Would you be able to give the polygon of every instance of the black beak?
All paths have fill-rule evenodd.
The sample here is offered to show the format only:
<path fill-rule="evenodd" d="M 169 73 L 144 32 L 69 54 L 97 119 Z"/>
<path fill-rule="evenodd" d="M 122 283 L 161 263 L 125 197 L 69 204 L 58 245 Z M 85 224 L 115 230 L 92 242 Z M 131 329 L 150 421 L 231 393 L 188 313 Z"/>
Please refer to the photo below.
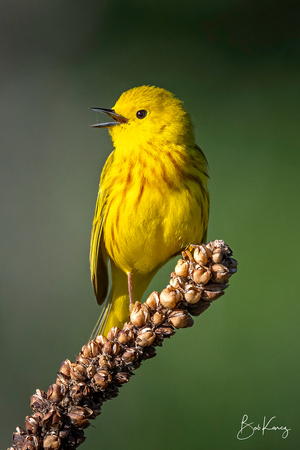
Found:
<path fill-rule="evenodd" d="M 116 113 L 114 110 L 110 109 L 100 108 L 96 107 L 92 107 L 91 110 L 102 113 L 106 114 L 113 119 L 114 119 L 114 122 L 97 123 L 97 124 L 90 125 L 91 127 L 108 128 L 113 126 L 122 124 L 128 122 L 128 119 Z"/>

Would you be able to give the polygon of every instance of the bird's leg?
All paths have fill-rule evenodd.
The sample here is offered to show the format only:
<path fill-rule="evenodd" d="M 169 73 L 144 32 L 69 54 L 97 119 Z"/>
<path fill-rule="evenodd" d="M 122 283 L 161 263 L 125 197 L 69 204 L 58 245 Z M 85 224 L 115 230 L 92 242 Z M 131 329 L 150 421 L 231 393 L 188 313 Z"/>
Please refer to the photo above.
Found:
<path fill-rule="evenodd" d="M 132 311 L 134 302 L 133 300 L 132 285 L 132 276 L 131 272 L 127 272 L 128 290 L 130 302 L 129 308 L 130 312 Z"/>

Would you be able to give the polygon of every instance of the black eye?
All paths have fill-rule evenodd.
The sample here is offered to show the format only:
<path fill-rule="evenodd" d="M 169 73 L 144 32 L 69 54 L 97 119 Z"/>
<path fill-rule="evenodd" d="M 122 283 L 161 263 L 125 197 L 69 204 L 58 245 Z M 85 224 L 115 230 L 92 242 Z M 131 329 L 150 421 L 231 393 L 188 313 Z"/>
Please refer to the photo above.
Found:
<path fill-rule="evenodd" d="M 136 116 L 137 118 L 142 119 L 146 117 L 147 115 L 147 111 L 145 110 L 139 110 L 138 112 L 137 110 Z"/>

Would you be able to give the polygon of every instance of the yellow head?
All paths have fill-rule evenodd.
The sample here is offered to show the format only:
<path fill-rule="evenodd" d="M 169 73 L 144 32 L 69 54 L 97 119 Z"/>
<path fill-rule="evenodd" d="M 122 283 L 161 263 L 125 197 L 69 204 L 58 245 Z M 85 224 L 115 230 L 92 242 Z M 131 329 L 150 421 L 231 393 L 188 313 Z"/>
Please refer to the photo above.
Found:
<path fill-rule="evenodd" d="M 194 136 L 193 129 L 190 117 L 184 108 L 182 102 L 175 97 L 169 92 L 163 89 L 152 86 L 141 86 L 130 90 L 123 93 L 118 100 L 112 110 L 105 110 L 101 108 L 93 108 L 94 110 L 106 113 L 115 120 L 115 122 L 94 125 L 100 127 L 108 127 L 116 149 L 121 148 L 130 148 L 134 146 L 144 145 L 150 142 L 167 142 L 182 145 L 194 145 Z"/>

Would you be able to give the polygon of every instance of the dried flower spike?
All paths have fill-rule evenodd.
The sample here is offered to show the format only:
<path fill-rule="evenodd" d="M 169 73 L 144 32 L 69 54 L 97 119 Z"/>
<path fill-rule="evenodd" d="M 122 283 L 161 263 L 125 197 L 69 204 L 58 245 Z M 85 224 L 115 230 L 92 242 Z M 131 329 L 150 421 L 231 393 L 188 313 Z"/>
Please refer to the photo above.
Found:
<path fill-rule="evenodd" d="M 110 330 L 107 337 L 101 336 L 83 346 L 75 362 L 67 360 L 62 363 L 55 383 L 48 388 L 47 393 L 38 389 L 31 397 L 31 406 L 34 413 L 26 417 L 24 430 L 18 427 L 13 435 L 13 446 L 8 450 L 28 450 L 53 449 L 69 450 L 77 448 L 85 439 L 83 430 L 89 425 L 90 420 L 100 414 L 101 407 L 104 402 L 117 396 L 119 388 L 130 380 L 134 370 L 138 368 L 142 361 L 153 357 L 156 353 L 155 347 L 161 346 L 164 340 L 172 336 L 176 329 L 193 326 L 192 316 L 198 316 L 206 310 L 212 302 L 224 294 L 229 279 L 237 270 L 237 261 L 231 257 L 232 253 L 224 241 L 218 240 L 207 244 L 193 245 L 182 253 L 182 258 L 177 263 L 169 284 L 161 293 L 153 292 L 144 304 L 136 302 L 130 316 L 130 322 L 125 323 L 122 330 L 115 327 Z"/>

